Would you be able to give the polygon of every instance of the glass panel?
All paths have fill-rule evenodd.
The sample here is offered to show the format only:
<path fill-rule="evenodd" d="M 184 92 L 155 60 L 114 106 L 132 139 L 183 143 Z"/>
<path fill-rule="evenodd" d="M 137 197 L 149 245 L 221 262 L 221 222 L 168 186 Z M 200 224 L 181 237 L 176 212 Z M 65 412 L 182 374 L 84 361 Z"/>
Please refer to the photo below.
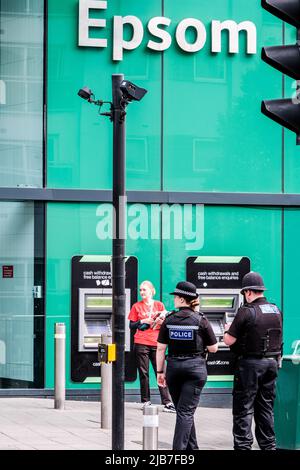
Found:
<path fill-rule="evenodd" d="M 41 385 L 41 374 L 43 335 L 43 283 L 40 277 L 43 271 L 43 260 L 42 247 L 35 247 L 35 240 L 36 226 L 43 226 L 43 221 L 35 217 L 37 213 L 34 203 L 30 202 L 0 202 L 0 342 L 0 387 L 27 387 L 34 384 Z M 42 241 L 43 236 L 37 238 Z M 42 215 L 44 211 L 38 211 Z"/>
<path fill-rule="evenodd" d="M 42 0 L 7 1 L 0 1 L 0 27 L 1 31 L 0 40 L 0 113 L 1 124 L 0 141 L 0 186 L 5 187 L 41 187 L 43 183 L 42 173 L 43 167 L 43 4 Z"/>
<path fill-rule="evenodd" d="M 171 286 L 175 287 L 178 281 L 186 278 L 186 259 L 190 256 L 237 256 L 247 256 L 250 260 L 250 268 L 261 273 L 268 288 L 267 299 L 280 305 L 281 301 L 281 247 L 282 237 L 281 233 L 282 227 L 281 209 L 260 207 L 249 208 L 245 207 L 235 207 L 205 206 L 203 214 L 203 225 L 195 220 L 196 214 L 194 220 L 197 236 L 203 230 L 203 243 L 194 248 L 190 240 L 183 238 L 163 240 L 163 295 L 162 299 L 166 301 L 166 309 L 173 309 L 173 299 L 168 294 Z M 163 217 L 163 227 L 169 220 Z M 223 293 L 224 297 L 230 297 L 234 295 Z M 293 233 L 298 233 L 296 225 Z M 205 292 L 204 296 L 209 297 Z"/>
<path fill-rule="evenodd" d="M 284 192 L 289 193 L 300 193 L 300 146 L 295 145 L 296 137 L 294 133 L 288 130 L 284 130 Z M 285 89 L 284 98 L 296 97 L 296 88 L 297 82 L 285 75 L 284 81 L 285 85 Z M 284 22 L 285 36 L 285 44 L 295 44 L 297 39 L 296 36 L 296 29 L 292 26 Z"/>
<path fill-rule="evenodd" d="M 108 119 L 99 116 L 95 106 L 91 107 L 77 96 L 78 88 L 88 85 L 99 99 L 111 100 L 111 74 L 124 73 L 126 78 L 149 91 L 141 103 L 129 106 L 127 117 L 126 160 L 127 188 L 139 190 L 159 190 L 161 186 L 161 87 L 162 59 L 160 53 L 153 54 L 145 49 L 150 36 L 145 30 L 143 44 L 133 51 L 125 51 L 123 62 L 113 61 L 110 38 L 108 48 L 101 49 L 77 46 L 78 40 L 78 1 L 71 0 L 55 1 L 48 2 L 48 38 L 47 53 L 48 57 L 47 110 L 47 181 L 49 187 L 59 188 L 110 189 L 112 185 L 112 126 Z M 107 9 L 99 11 L 91 11 L 91 15 L 107 20 L 107 29 L 99 32 L 99 28 L 95 28 L 95 34 L 109 37 L 112 33 L 112 16 L 117 15 L 136 15 L 146 27 L 149 19 L 160 14 L 162 6 L 161 0 L 142 1 L 131 1 L 120 0 L 107 2 Z M 89 35 L 93 36 L 92 27 Z"/>
<path fill-rule="evenodd" d="M 184 53 L 173 44 L 165 53 L 164 58 L 164 183 L 164 190 L 177 191 L 276 192 L 281 192 L 282 162 L 282 147 L 281 129 L 260 113 L 260 100 L 282 97 L 282 75 L 262 62 L 260 56 L 261 46 L 269 46 L 282 43 L 282 22 L 262 9 L 258 2 L 246 0 L 191 0 L 187 2 L 170 0 L 164 0 L 164 15 L 173 20 L 168 30 L 174 38 L 177 24 L 184 18 L 197 18 L 205 25 L 207 32 L 207 40 L 202 50 L 192 54 Z M 220 53 L 211 53 L 212 32 L 211 27 L 212 19 L 223 21 L 227 18 L 238 23 L 247 20 L 252 21 L 257 27 L 257 54 L 246 54 L 246 36 L 241 33 L 239 39 L 239 54 L 228 53 L 228 34 L 224 31 L 222 35 Z M 187 33 L 187 39 L 192 43 L 194 38 Z"/>
<path fill-rule="evenodd" d="M 250 269 L 261 273 L 268 289 L 266 294 L 269 301 L 281 306 L 282 259 L 282 210 L 277 208 L 253 207 L 240 207 L 204 206 L 203 223 L 197 220 L 194 210 L 193 220 L 196 234 L 202 242 L 194 248 L 191 239 L 187 240 L 186 236 L 181 239 L 170 238 L 162 241 L 162 266 L 163 270 L 162 275 L 163 292 L 162 299 L 165 303 L 167 310 L 174 308 L 174 301 L 169 294 L 176 285 L 179 280 L 186 279 L 186 261 L 189 256 L 213 257 L 222 256 L 247 256 L 250 260 Z M 290 267 L 291 276 L 286 280 L 287 284 L 292 276 L 294 280 L 291 287 L 289 298 L 294 297 L 295 287 L 299 283 L 295 268 Z M 213 387 L 226 387 L 232 384 L 225 379 L 215 382 L 210 375 L 207 384 L 207 388 Z M 293 266 L 298 266 L 297 259 L 300 263 L 299 242 L 297 236 L 290 252 L 299 253 L 293 260 Z M 218 335 L 222 336 L 221 331 L 222 327 L 216 315 L 213 319 L 208 319 L 216 322 L 211 324 Z M 300 223 L 290 227 L 297 235 L 300 229 Z M 162 227 L 170 222 L 166 217 L 162 217 Z M 224 297 L 233 297 L 233 294 L 224 292 Z M 296 301 L 290 303 L 295 309 Z M 222 309 L 211 310 L 216 313 Z M 209 294 L 203 293 L 205 298 Z M 232 310 L 225 307 L 225 311 Z M 286 237 L 286 246 L 289 241 Z M 211 296 L 216 297 L 217 293 Z M 200 303 L 200 312 L 202 307 Z"/>
<path fill-rule="evenodd" d="M 97 253 L 107 257 L 106 261 L 110 261 L 112 246 L 112 239 L 102 239 L 102 230 L 100 226 L 104 218 L 100 214 L 104 208 L 103 204 L 55 203 L 47 203 L 47 210 L 47 306 L 46 327 L 48 332 L 53 331 L 55 322 L 65 322 L 70 338 L 72 330 L 71 318 L 71 260 L 74 255 L 93 255 Z M 159 233 L 160 229 L 159 221 L 152 229 L 152 235 L 145 239 L 142 233 L 137 233 L 145 227 L 151 227 L 151 206 L 147 205 L 141 213 L 141 226 L 136 227 L 136 233 L 133 226 L 126 242 L 126 256 L 135 255 L 138 261 L 138 285 L 144 280 L 149 278 L 156 288 L 155 300 L 161 300 L 160 287 L 160 269 L 161 257 Z M 54 388 L 54 358 L 53 337 L 50 333 L 46 337 L 46 388 Z M 86 389 L 86 384 L 74 384 L 71 379 L 70 360 L 66 362 L 66 388 L 71 389 Z M 151 387 L 156 387 L 156 378 L 152 368 L 150 372 Z M 71 341 L 66 342 L 66 352 L 67 358 L 71 358 Z M 139 378 L 136 382 L 125 384 L 128 388 L 139 389 Z M 134 211 L 133 215 L 127 214 L 127 219 L 129 224 L 137 219 L 137 215 Z M 99 385 L 89 384 L 89 388 L 99 388 Z M 134 205 L 128 204 L 128 212 Z M 172 259 L 166 258 L 168 262 L 172 265 Z M 126 323 L 128 324 L 127 316 L 130 312 L 126 311 Z M 112 298 L 108 293 L 103 296 Z M 59 230 L 59 244 L 57 236 Z M 141 209 L 141 205 L 135 207 Z M 172 296 L 166 295 L 166 299 Z"/>
<path fill-rule="evenodd" d="M 284 353 L 288 355 L 292 353 L 295 346 L 295 341 L 300 339 L 300 316 L 298 296 L 297 293 L 299 289 L 299 276 L 298 271 L 300 263 L 299 237 L 300 229 L 300 213 L 299 208 L 284 209 L 284 253 L 283 266 L 284 272 L 283 281 L 284 297 L 283 301 L 284 323 Z"/>

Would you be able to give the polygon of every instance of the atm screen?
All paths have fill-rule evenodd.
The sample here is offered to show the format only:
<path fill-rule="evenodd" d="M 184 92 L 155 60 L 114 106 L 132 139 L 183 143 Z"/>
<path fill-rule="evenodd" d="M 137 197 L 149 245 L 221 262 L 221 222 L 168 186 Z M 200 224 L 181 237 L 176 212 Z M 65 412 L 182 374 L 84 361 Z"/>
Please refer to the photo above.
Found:
<path fill-rule="evenodd" d="M 109 296 L 85 295 L 85 307 L 88 309 L 104 309 L 106 308 L 110 310 L 112 309 L 112 298 L 113 297 Z"/>
<path fill-rule="evenodd" d="M 200 296 L 200 308 L 206 308 L 213 309 L 215 308 L 220 309 L 233 308 L 234 306 L 234 301 L 235 297 L 233 296 L 204 296 Z"/>

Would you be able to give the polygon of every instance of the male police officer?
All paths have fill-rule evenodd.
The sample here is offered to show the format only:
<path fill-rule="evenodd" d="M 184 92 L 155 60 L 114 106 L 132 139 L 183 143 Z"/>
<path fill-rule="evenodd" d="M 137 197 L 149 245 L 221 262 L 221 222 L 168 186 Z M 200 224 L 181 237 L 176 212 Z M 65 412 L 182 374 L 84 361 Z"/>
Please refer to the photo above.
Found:
<path fill-rule="evenodd" d="M 275 395 L 275 382 L 277 377 L 278 363 L 281 359 L 282 349 L 282 315 L 277 306 L 268 302 L 262 292 L 266 290 L 261 274 L 251 271 L 242 278 L 242 292 L 245 300 L 244 306 L 240 307 L 234 320 L 224 335 L 224 341 L 236 355 L 237 359 L 234 377 L 233 398 L 233 426 L 234 450 L 250 450 L 253 443 L 251 428 L 253 413 L 255 422 L 255 435 L 261 450 L 276 450 L 274 427 L 274 417 L 273 410 Z"/>

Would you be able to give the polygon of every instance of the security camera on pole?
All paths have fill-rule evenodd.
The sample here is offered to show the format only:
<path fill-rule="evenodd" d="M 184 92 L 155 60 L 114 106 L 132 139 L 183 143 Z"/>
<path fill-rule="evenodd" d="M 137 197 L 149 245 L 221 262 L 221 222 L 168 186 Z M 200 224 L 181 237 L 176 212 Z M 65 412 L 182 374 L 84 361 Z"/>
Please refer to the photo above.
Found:
<path fill-rule="evenodd" d="M 113 342 L 116 346 L 116 360 L 113 364 L 112 383 L 112 450 L 124 450 L 124 392 L 125 370 L 125 308 L 126 304 L 125 291 L 125 214 L 126 207 L 125 200 L 126 191 L 125 186 L 125 127 L 126 107 L 132 101 L 140 101 L 147 91 L 124 79 L 123 74 L 112 74 L 112 102 L 93 99 L 94 95 L 88 87 L 80 88 L 78 95 L 89 102 L 101 107 L 105 104 L 110 104 L 110 111 L 99 114 L 109 117 L 113 124 L 113 206 L 114 210 L 113 225 L 112 270 L 112 294 L 113 298 L 112 311 L 112 323 Z"/>

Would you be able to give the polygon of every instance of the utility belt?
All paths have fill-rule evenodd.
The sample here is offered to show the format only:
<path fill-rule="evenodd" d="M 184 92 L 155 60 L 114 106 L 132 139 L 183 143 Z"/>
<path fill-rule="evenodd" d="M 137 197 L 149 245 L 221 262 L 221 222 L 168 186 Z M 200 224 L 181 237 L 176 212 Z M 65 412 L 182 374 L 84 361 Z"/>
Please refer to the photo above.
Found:
<path fill-rule="evenodd" d="M 238 355 L 238 359 L 242 358 L 245 359 L 266 359 L 264 358 L 270 359 L 268 358 L 278 360 L 281 355 L 281 353 L 274 352 L 276 353 L 268 353 L 264 354 L 258 353 L 243 354 L 239 356 Z"/>
<path fill-rule="evenodd" d="M 184 354 L 168 355 L 167 358 L 187 358 L 200 357 L 205 358 L 205 353 L 202 353 L 198 352 L 200 353 L 186 354 L 188 353 Z"/>

